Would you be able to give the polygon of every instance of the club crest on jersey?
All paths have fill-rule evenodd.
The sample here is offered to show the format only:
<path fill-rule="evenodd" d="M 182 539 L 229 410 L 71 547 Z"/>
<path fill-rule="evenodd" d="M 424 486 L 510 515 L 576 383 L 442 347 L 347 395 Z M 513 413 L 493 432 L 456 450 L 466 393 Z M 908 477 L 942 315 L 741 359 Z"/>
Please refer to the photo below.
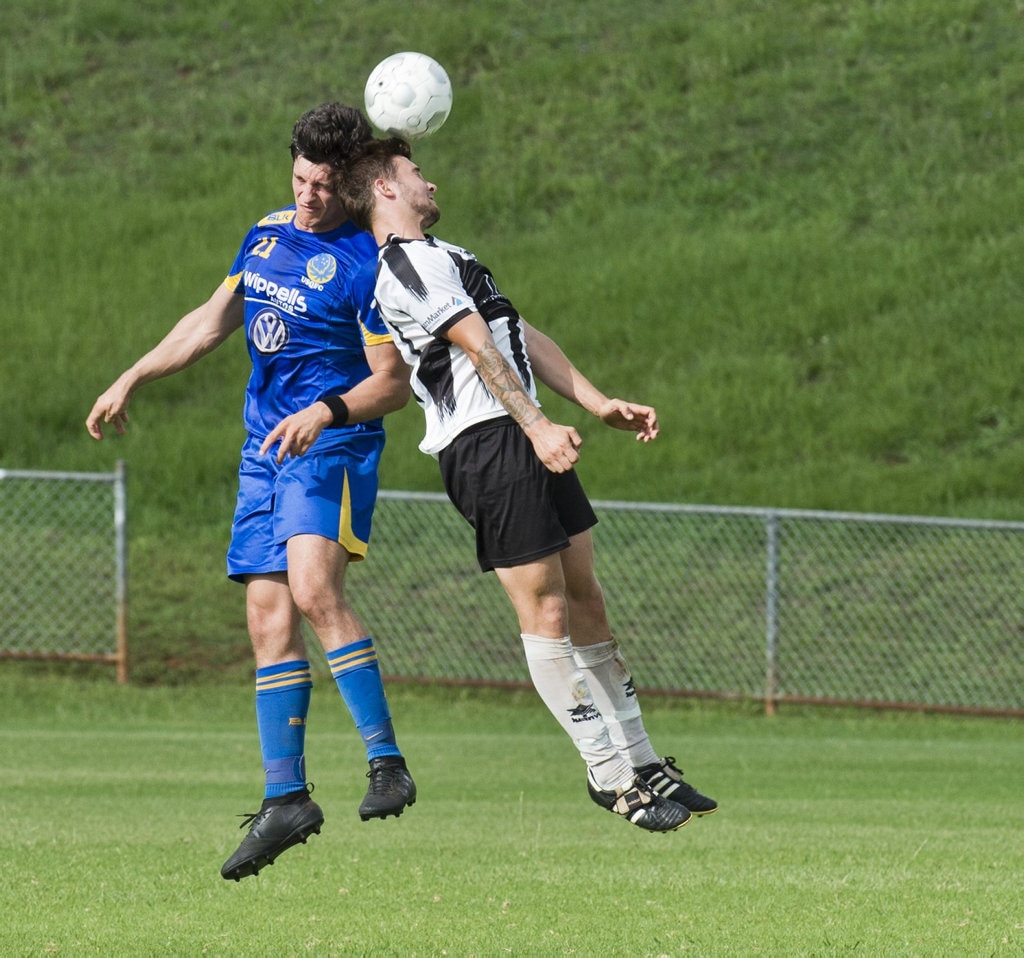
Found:
<path fill-rule="evenodd" d="M 288 327 L 278 312 L 272 309 L 263 309 L 253 319 L 249 328 L 249 338 L 258 352 L 265 355 L 280 352 L 288 343 L 290 336 Z"/>
<path fill-rule="evenodd" d="M 335 276 L 337 269 L 337 260 L 329 253 L 321 253 L 307 261 L 306 268 L 306 277 L 304 281 L 315 288 L 320 289 Z"/>

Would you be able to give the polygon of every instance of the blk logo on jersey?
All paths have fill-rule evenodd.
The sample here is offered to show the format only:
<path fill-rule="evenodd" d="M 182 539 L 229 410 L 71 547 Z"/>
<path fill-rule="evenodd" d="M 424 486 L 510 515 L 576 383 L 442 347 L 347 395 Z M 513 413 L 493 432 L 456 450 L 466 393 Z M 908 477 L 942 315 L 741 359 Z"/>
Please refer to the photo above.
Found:
<path fill-rule="evenodd" d="M 258 352 L 265 355 L 273 354 L 281 351 L 288 343 L 290 336 L 288 326 L 279 314 L 274 309 L 263 309 L 253 319 L 249 328 L 249 338 Z"/>
<path fill-rule="evenodd" d="M 329 253 L 321 253 L 307 261 L 306 268 L 306 275 L 310 283 L 317 287 L 321 287 L 335 277 L 337 269 L 337 262 L 334 256 Z"/>
<path fill-rule="evenodd" d="M 600 717 L 600 713 L 593 703 L 581 703 L 569 711 L 570 721 L 575 724 L 591 721 Z"/>

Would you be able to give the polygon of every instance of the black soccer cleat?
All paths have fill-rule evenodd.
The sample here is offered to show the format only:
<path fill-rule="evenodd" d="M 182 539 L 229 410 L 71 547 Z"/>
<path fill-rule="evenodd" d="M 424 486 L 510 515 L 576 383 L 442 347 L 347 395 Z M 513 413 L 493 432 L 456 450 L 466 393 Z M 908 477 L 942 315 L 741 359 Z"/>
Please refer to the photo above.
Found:
<path fill-rule="evenodd" d="M 367 792 L 359 808 L 360 818 L 364 821 L 374 818 L 385 818 L 392 814 L 396 817 L 402 814 L 406 806 L 412 806 L 416 800 L 416 786 L 407 768 L 404 758 L 400 756 L 386 756 L 371 760 L 367 776 L 370 782 Z"/>
<path fill-rule="evenodd" d="M 308 791 L 296 792 L 293 798 L 283 802 L 278 799 L 265 800 L 258 813 L 245 815 L 240 829 L 249 824 L 249 830 L 236 851 L 221 867 L 222 878 L 238 881 L 250 875 L 257 875 L 260 869 L 273 863 L 280 854 L 294 845 L 305 842 L 311 834 L 319 833 L 324 820 L 322 810 L 309 796 Z"/>
<path fill-rule="evenodd" d="M 668 756 L 654 763 L 635 769 L 639 780 L 643 782 L 653 791 L 665 798 L 684 805 L 695 815 L 699 817 L 715 812 L 719 806 L 716 801 L 702 794 L 683 780 L 682 771 L 675 766 L 675 757 Z"/>
<path fill-rule="evenodd" d="M 598 788 L 588 771 L 587 782 L 589 795 L 596 804 L 624 818 L 633 824 L 648 831 L 665 832 L 677 830 L 686 824 L 691 816 L 689 809 L 657 794 L 638 778 L 624 788 L 615 790 L 602 790 Z"/>

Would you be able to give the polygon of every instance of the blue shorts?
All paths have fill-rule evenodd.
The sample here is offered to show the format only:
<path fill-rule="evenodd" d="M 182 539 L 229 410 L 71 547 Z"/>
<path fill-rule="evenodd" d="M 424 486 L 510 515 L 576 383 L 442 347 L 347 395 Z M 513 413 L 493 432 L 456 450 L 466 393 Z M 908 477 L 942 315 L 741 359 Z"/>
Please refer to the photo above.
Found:
<path fill-rule="evenodd" d="M 366 556 L 378 486 L 378 465 L 384 444 L 383 435 L 354 434 L 329 451 L 290 458 L 278 465 L 274 452 L 259 456 L 260 440 L 250 436 L 243 446 L 239 477 L 239 488 L 227 560 L 227 576 L 241 582 L 246 575 L 287 572 L 286 543 L 292 535 L 314 534 L 339 542 L 356 562 Z"/>

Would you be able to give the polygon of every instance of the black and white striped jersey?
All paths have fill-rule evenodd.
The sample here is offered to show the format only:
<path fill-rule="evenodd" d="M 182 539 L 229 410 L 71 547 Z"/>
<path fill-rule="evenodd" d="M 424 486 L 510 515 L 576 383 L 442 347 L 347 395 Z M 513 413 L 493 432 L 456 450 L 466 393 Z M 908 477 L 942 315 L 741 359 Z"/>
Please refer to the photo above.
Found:
<path fill-rule="evenodd" d="M 522 319 L 510 301 L 497 289 L 491 272 L 469 251 L 430 236 L 422 240 L 404 240 L 392 236 L 381 249 L 376 274 L 376 300 L 380 312 L 406 362 L 412 367 L 412 389 L 425 414 L 426 432 L 419 449 L 434 456 L 470 425 L 508 414 L 482 381 L 467 354 L 444 338 L 445 331 L 475 310 L 486 320 L 498 349 L 518 373 L 532 398 L 536 401 L 536 388 L 526 349 Z"/>

